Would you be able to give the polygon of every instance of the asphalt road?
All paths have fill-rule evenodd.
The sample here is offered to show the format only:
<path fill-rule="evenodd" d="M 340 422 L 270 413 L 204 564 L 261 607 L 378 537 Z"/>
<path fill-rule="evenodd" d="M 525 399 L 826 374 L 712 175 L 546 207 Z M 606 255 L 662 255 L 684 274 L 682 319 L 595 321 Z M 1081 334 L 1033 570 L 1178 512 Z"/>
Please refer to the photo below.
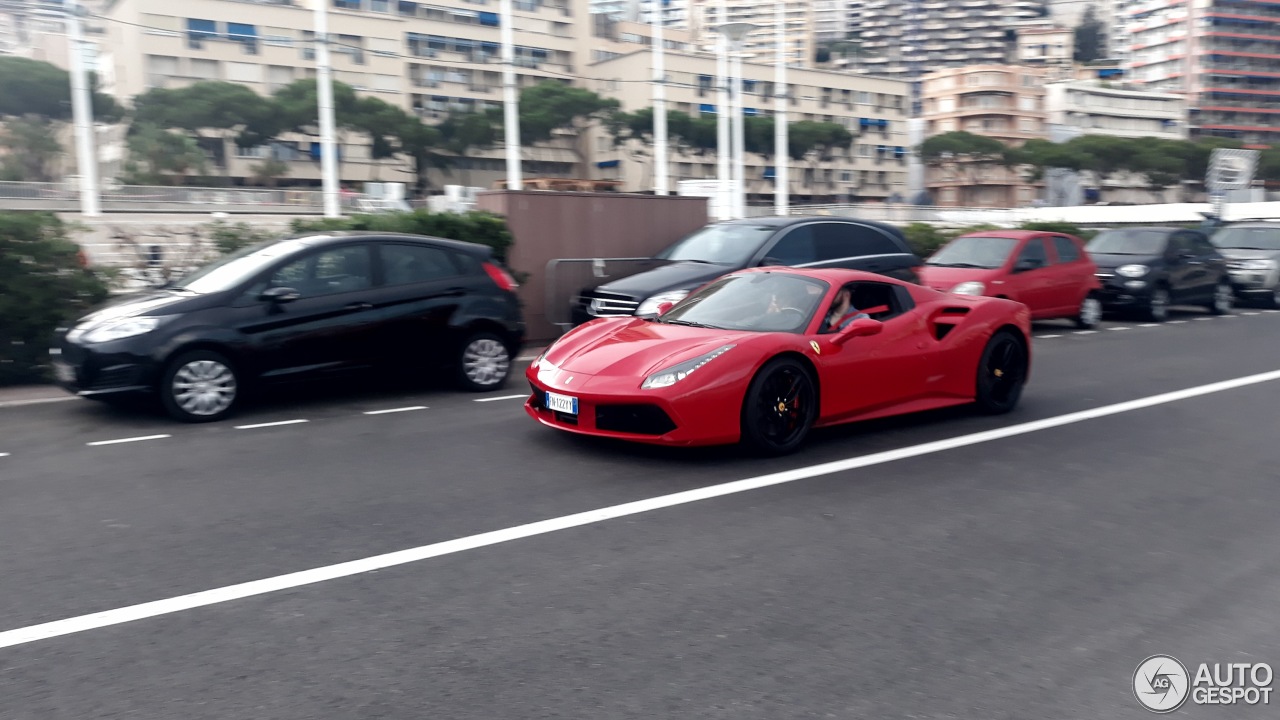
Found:
<path fill-rule="evenodd" d="M 363 392 L 265 404 L 228 423 L 193 427 L 77 401 L 0 410 L 0 719 L 83 718 L 344 718 L 1149 718 L 1130 690 L 1135 667 L 1150 654 L 1171 653 L 1192 669 L 1200 662 L 1268 662 L 1280 669 L 1280 522 L 1280 443 L 1276 443 L 1280 379 L 845 471 L 800 473 L 787 483 L 684 502 L 475 547 L 449 546 L 433 557 L 126 621 L 108 612 L 104 625 L 26 642 L 4 642 L 16 630 L 670 495 L 1045 419 L 1280 369 L 1280 313 L 1244 308 L 1222 319 L 1191 310 L 1163 326 L 1111 322 L 1093 334 L 1050 322 L 1038 328 L 1032 380 L 1018 413 L 997 419 L 954 410 L 819 432 L 802 455 L 761 462 L 729 449 L 667 451 L 583 440 L 537 426 L 521 411 L 523 383 L 485 398 L 439 390 L 409 393 Z M 1185 706 L 1175 716 L 1201 718 L 1274 717 L 1280 697 L 1267 708 Z"/>

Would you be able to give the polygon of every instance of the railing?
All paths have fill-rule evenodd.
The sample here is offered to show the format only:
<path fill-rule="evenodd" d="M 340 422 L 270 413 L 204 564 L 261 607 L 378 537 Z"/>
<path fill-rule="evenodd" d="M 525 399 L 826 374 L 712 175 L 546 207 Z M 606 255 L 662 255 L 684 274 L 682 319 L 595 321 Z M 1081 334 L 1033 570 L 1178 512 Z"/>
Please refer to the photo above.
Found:
<path fill-rule="evenodd" d="M 303 214 L 320 213 L 323 209 L 323 195 L 322 191 L 302 189 L 231 188 L 144 186 L 118 186 L 101 189 L 100 203 L 103 210 L 136 211 L 206 212 L 232 206 L 243 211 L 288 212 Z M 33 210 L 77 210 L 80 198 L 79 188 L 74 182 L 58 183 L 0 182 L 0 209 Z M 353 208 L 362 196 L 350 192 L 341 199 L 344 205 Z"/>

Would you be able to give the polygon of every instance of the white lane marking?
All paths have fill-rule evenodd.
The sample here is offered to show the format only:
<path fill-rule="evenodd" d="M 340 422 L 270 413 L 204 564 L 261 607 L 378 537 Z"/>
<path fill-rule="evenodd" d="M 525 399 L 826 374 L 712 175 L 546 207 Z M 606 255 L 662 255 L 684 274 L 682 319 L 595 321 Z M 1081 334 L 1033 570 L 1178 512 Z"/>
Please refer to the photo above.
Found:
<path fill-rule="evenodd" d="M 235 429 L 253 429 L 283 426 L 310 422 L 309 420 L 303 419 L 297 419 L 293 420 L 236 426 Z"/>
<path fill-rule="evenodd" d="M 1158 327 L 1161 325 L 1158 323 L 1145 323 L 1138 326 L 1140 327 L 1147 328 Z"/>
<path fill-rule="evenodd" d="M 1168 324 L 1184 324 L 1188 321 L 1184 320 L 1172 320 L 1167 323 Z"/>
<path fill-rule="evenodd" d="M 110 440 L 90 442 L 86 443 L 89 446 L 101 446 L 117 444 L 169 438 L 172 436 L 168 434 L 157 434 L 159 435 L 141 436 Z"/>
<path fill-rule="evenodd" d="M 429 408 L 426 406 L 411 406 L 409 407 L 405 407 L 364 412 L 365 415 L 378 415 L 396 413 L 424 410 Z"/>
<path fill-rule="evenodd" d="M 322 582 L 619 518 L 817 477 L 927 455 L 1111 416 L 1280 379 L 1280 369 L 1004 427 L 877 453 L 754 477 L 622 504 L 351 561 L 80 616 L 0 632 L 0 649 L 47 639 Z"/>
<path fill-rule="evenodd" d="M 1049 334 L 1045 335 L 1034 336 L 1038 339 L 1050 339 L 1062 337 L 1062 335 L 1058 334 Z"/>
<path fill-rule="evenodd" d="M 1098 331 L 1092 330 L 1080 330 L 1073 333 L 1077 335 L 1083 335 L 1094 334 Z"/>
<path fill-rule="evenodd" d="M 1271 314 L 1280 313 L 1280 310 L 1274 309 L 1269 309 L 1261 311 L 1268 314 Z"/>
<path fill-rule="evenodd" d="M 1248 316 L 1250 316 L 1259 315 L 1260 313 L 1256 311 L 1251 311 L 1247 312 L 1243 312 L 1242 314 Z"/>
<path fill-rule="evenodd" d="M 496 397 L 474 399 L 475 402 L 489 402 L 522 398 L 527 398 L 528 394 L 521 394 L 517 395 L 511 395 Z"/>
<path fill-rule="evenodd" d="M 82 398 L 75 396 L 68 396 L 66 397 L 58 397 L 40 398 L 25 400 L 0 402 L 0 408 L 15 407 L 43 404 L 73 401 L 78 400 Z"/>
<path fill-rule="evenodd" d="M 1119 331 L 1132 329 L 1127 326 L 1117 326 L 1115 327 L 1111 327 L 1107 330 L 1114 331 Z"/>
<path fill-rule="evenodd" d="M 1214 317 L 1200 317 L 1195 319 L 1197 321 L 1208 321 L 1214 319 Z"/>
<path fill-rule="evenodd" d="M 11 456 L 10 455 L 10 453 L 0 453 L 0 458 L 7 457 Z"/>

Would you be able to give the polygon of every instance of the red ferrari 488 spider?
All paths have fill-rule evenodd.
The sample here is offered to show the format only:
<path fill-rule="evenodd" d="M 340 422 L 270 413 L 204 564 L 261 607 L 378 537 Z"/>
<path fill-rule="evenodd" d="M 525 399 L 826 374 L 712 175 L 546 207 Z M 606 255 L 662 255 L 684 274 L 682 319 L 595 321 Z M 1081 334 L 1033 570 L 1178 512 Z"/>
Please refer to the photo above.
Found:
<path fill-rule="evenodd" d="M 1017 405 L 1030 371 L 1030 313 L 1025 305 L 1008 300 L 946 293 L 875 274 L 851 270 L 768 267 L 735 272 L 711 282 L 655 316 L 601 318 L 575 328 L 550 346 L 526 371 L 532 391 L 525 410 L 541 423 L 565 431 L 648 443 L 685 446 L 745 443 L 772 455 L 798 449 L 812 428 L 971 403 L 990 413 L 1007 413 Z"/>

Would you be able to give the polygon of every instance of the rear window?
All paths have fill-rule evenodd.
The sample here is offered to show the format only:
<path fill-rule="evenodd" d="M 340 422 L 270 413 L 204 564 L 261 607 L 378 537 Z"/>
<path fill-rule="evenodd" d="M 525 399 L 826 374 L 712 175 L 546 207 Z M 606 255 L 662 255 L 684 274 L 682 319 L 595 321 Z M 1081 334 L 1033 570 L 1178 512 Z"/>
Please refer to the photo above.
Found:
<path fill-rule="evenodd" d="M 1130 229 L 1104 231 L 1088 243 L 1087 249 L 1090 253 L 1103 254 L 1156 255 L 1164 252 L 1169 235 L 1166 231 L 1158 230 Z"/>

